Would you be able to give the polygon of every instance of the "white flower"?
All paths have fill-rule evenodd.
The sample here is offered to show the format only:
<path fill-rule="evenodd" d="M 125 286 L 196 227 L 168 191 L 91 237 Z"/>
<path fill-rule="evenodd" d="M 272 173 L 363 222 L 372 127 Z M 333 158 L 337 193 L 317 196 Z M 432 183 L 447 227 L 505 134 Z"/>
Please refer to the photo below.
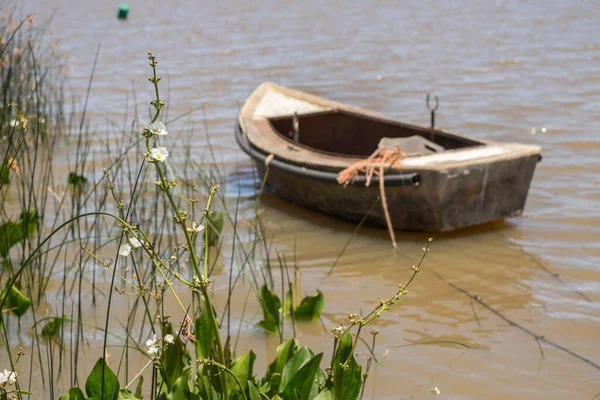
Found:
<path fill-rule="evenodd" d="M 159 147 L 157 148 L 152 148 L 149 155 L 150 159 L 155 161 L 164 162 L 164 161 L 168 156 L 169 155 L 167 149 L 164 147 Z"/>
<path fill-rule="evenodd" d="M 15 119 L 12 119 L 9 123 L 10 127 L 14 127 L 12 128 L 19 126 L 19 121 Z"/>
<path fill-rule="evenodd" d="M 196 233 L 199 233 L 203 231 L 205 227 L 201 224 L 196 222 L 193 223 L 193 228 Z"/>
<path fill-rule="evenodd" d="M 126 257 L 130 255 L 131 253 L 131 247 L 129 244 L 125 243 L 126 244 L 122 244 L 119 248 L 119 254 L 122 256 Z"/>
<path fill-rule="evenodd" d="M 164 338 L 165 343 L 174 344 L 174 336 L 171 334 L 167 334 Z"/>
<path fill-rule="evenodd" d="M 436 386 L 432 388 L 431 387 L 430 392 L 437 394 L 435 395 L 439 395 L 441 392 L 437 386 Z"/>
<path fill-rule="evenodd" d="M 157 355 L 159 354 L 159 350 L 160 350 L 157 344 L 158 340 L 156 334 L 154 334 L 152 338 L 146 341 L 146 345 L 148 348 L 147 353 L 152 356 Z"/>
<path fill-rule="evenodd" d="M 8 385 L 12 385 L 16 383 L 16 379 L 17 375 L 16 372 L 10 371 L 6 369 L 2 372 L 0 372 L 0 386 L 3 387 Z"/>
<path fill-rule="evenodd" d="M 160 354 L 159 353 L 159 347 L 155 345 L 148 348 L 147 353 L 152 356 Z"/>
<path fill-rule="evenodd" d="M 163 136 L 168 134 L 166 127 L 162 122 L 153 122 L 147 129 L 155 135 Z"/>
<path fill-rule="evenodd" d="M 152 338 L 146 341 L 146 346 L 150 348 L 151 347 L 155 346 L 157 342 L 157 337 L 155 333 Z"/>
<path fill-rule="evenodd" d="M 142 244 L 137 238 L 133 237 L 132 236 L 129 240 L 129 242 L 133 248 L 138 248 L 142 246 Z"/>

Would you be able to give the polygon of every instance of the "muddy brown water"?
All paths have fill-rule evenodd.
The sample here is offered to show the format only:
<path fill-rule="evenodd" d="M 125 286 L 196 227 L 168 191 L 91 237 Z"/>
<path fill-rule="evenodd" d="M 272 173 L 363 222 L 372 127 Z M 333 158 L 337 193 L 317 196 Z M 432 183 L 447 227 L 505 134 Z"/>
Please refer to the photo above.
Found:
<path fill-rule="evenodd" d="M 369 2 L 313 1 L 295 2 L 257 1 L 205 2 L 182 0 L 169 2 L 131 0 L 129 20 L 116 20 L 117 4 L 105 1 L 29 0 L 17 3 L 24 12 L 35 12 L 38 22 L 53 16 L 50 35 L 61 40 L 58 48 L 68 56 L 72 89 L 83 98 L 98 42 L 102 44 L 88 110 L 91 120 L 122 119 L 134 86 L 140 103 L 150 101 L 145 54 L 148 49 L 158 53 L 170 117 L 206 105 L 210 140 L 234 187 L 250 192 L 253 187 L 251 162 L 236 146 L 232 132 L 238 105 L 259 83 L 268 80 L 426 125 L 429 119 L 424 102 L 427 91 L 441 98 L 436 123 L 442 128 L 478 138 L 542 145 L 544 160 L 538 165 L 523 216 L 453 234 L 435 235 L 432 250 L 406 298 L 374 325 L 379 330 L 377 352 L 386 354 L 372 374 L 364 397 L 376 399 L 434 399 L 431 389 L 437 386 L 443 399 L 473 398 L 590 399 L 600 392 L 600 369 L 537 341 L 468 298 L 447 283 L 469 291 L 525 328 L 600 364 L 600 144 L 598 128 L 600 119 L 600 4 L 595 1 L 441 1 Z M 264 218 L 276 233 L 273 240 L 279 251 L 292 252 L 296 246 L 296 261 L 302 273 L 303 291 L 322 290 L 326 297 L 325 326 L 347 322 L 347 313 L 369 310 L 380 296 L 390 297 L 398 283 L 405 281 L 428 236 L 419 234 L 398 233 L 400 254 L 394 254 L 384 230 L 362 228 L 330 276 L 325 275 L 355 227 L 293 206 L 268 194 L 261 202 Z M 239 347 L 257 349 L 260 364 L 273 353 L 271 340 L 250 326 L 244 328 Z M 319 323 L 300 327 L 300 341 L 325 351 L 331 345 Z M 101 336 L 91 338 L 82 369 L 90 368 L 101 352 Z M 203 156 L 206 143 L 204 131 L 200 128 L 192 148 Z M 202 126 L 202 112 L 187 117 L 186 122 Z"/>

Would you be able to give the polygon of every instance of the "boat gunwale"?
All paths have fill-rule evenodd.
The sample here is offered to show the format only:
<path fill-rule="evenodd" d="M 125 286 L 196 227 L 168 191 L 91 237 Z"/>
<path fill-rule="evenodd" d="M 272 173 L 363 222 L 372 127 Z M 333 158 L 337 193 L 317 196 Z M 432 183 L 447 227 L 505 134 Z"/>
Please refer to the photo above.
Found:
<path fill-rule="evenodd" d="M 455 149 L 445 149 L 444 152 L 454 150 L 458 150 L 483 146 L 487 144 L 486 142 L 473 139 L 457 134 L 452 133 L 437 129 L 427 128 L 391 118 L 379 116 L 367 115 L 354 111 L 336 108 L 337 109 L 326 110 L 299 114 L 299 116 L 304 117 L 343 113 L 354 117 L 376 122 L 380 122 L 415 131 L 420 134 L 426 139 L 425 135 L 437 135 L 470 143 L 466 146 Z M 273 131 L 277 133 L 280 137 L 290 144 L 309 151 L 326 155 L 355 160 L 357 158 L 361 158 L 357 155 L 351 154 L 325 151 L 320 149 L 295 142 L 287 137 L 272 124 L 272 121 L 282 120 L 286 119 L 293 118 L 294 114 L 280 115 L 273 117 L 264 117 L 269 123 Z M 407 157 L 418 157 L 423 156 L 426 154 L 408 155 Z"/>
<path fill-rule="evenodd" d="M 269 165 L 287 172 L 307 177 L 326 181 L 338 184 L 337 178 L 339 170 L 333 171 L 326 169 L 300 164 L 283 159 L 274 158 L 269 162 Z M 384 179 L 387 186 L 420 186 L 421 182 L 421 175 L 416 171 L 395 171 L 385 175 Z M 256 161 L 266 163 L 269 154 L 254 146 L 248 141 L 239 123 L 237 123 L 235 129 L 235 137 L 238 144 L 243 151 Z M 363 175 L 359 175 L 348 184 L 351 185 L 365 185 L 367 181 L 367 177 Z M 371 179 L 372 183 L 376 184 L 380 179 L 378 175 L 374 175 Z M 244 138 L 249 143 L 244 143 Z"/>
<path fill-rule="evenodd" d="M 271 82 L 264 82 L 251 93 L 242 107 L 238 119 L 241 128 L 251 145 L 265 153 L 271 154 L 284 161 L 306 166 L 333 169 L 343 169 L 365 158 L 334 155 L 316 151 L 310 147 L 301 147 L 294 143 L 285 139 L 271 124 L 270 119 L 279 118 L 289 118 L 289 113 L 271 116 L 261 115 L 256 115 L 258 105 L 269 91 L 273 91 L 291 99 L 302 101 L 321 108 L 320 112 L 332 112 L 341 111 L 400 125 L 423 130 L 427 132 L 428 128 L 420 127 L 374 111 L 330 100 L 307 93 L 281 86 Z M 406 158 L 408 165 L 402 164 L 392 170 L 429 170 L 446 171 L 451 169 L 477 166 L 507 160 L 525 157 L 536 156 L 540 157 L 541 147 L 534 145 L 511 143 L 501 143 L 483 139 L 477 139 L 483 146 L 470 146 L 463 148 L 446 150 L 442 152 Z M 461 139 L 475 141 L 465 136 L 439 130 L 434 130 L 441 134 L 454 135 Z M 489 153 L 478 156 L 471 152 L 475 150 L 487 149 Z M 442 155 L 448 160 L 428 162 L 433 159 L 427 157 L 435 157 Z M 302 112 L 298 115 L 310 115 L 310 112 Z M 460 156 L 468 157 L 461 160 Z"/>

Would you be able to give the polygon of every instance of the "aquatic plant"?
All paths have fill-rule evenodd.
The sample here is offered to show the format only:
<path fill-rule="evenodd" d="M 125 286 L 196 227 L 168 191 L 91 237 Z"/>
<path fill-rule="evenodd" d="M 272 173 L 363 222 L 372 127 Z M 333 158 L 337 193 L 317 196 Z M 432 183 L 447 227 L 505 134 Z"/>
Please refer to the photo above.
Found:
<path fill-rule="evenodd" d="M 334 327 L 332 361 L 323 362 L 324 355 L 301 345 L 295 337 L 295 321 L 318 319 L 325 303 L 322 292 L 299 299 L 298 278 L 291 279 L 284 254 L 277 254 L 281 291 L 276 287 L 266 230 L 258 215 L 258 196 L 251 221 L 249 249 L 240 244 L 237 209 L 233 213 L 220 193 L 220 173 L 177 158 L 181 152 L 164 142 L 170 135 L 167 121 L 160 121 L 165 104 L 160 98 L 156 56 L 149 54 L 154 93 L 152 120 L 143 128 L 131 127 L 130 133 L 141 130 L 141 136 L 124 134 L 116 147 L 114 162 L 103 170 L 104 189 L 99 181 L 92 180 L 94 164 L 89 161 L 91 136 L 82 119 L 78 129 L 73 129 L 77 143 L 76 161 L 60 192 L 52 174 L 42 176 L 39 187 L 20 177 L 7 185 L 22 194 L 21 217 L 6 220 L 0 228 L 13 233 L 4 235 L 5 285 L 0 297 L 0 307 L 3 312 L 2 335 L 11 370 L 5 372 L 7 386 L 14 379 L 15 390 L 7 391 L 0 383 L 0 396 L 12 394 L 20 398 L 26 393 L 19 384 L 25 374 L 11 375 L 23 353 L 18 350 L 15 362 L 8 334 L 13 317 L 32 318 L 32 342 L 29 364 L 40 369 L 43 389 L 53 397 L 61 388 L 54 386 L 68 365 L 70 387 L 60 399 L 172 398 L 247 399 L 344 399 L 357 398 L 368 376 L 370 361 L 363 368 L 354 356 L 362 329 L 407 293 L 403 285 L 390 300 L 384 300 L 366 316 L 351 315 L 348 327 Z M 253 264 L 262 246 L 265 266 L 248 269 L 248 279 L 260 305 L 265 334 L 276 333 L 280 342 L 276 355 L 261 378 L 256 375 L 254 351 L 237 356 L 230 329 L 232 295 L 245 264 Z M 233 224 L 232 266 L 237 245 L 242 256 L 240 273 L 229 272 L 228 297 L 221 318 L 217 315 L 211 277 L 222 248 L 224 223 Z M 84 328 L 97 330 L 103 333 L 103 352 L 91 371 L 84 378 L 78 359 L 85 339 Z M 56 137 L 38 129 L 40 141 L 10 146 L 5 157 L 6 167 L 12 166 L 8 157 L 18 157 L 18 149 L 51 153 Z M 61 300 L 54 315 L 40 315 L 39 303 L 46 297 L 52 276 L 60 275 L 63 283 L 51 293 Z M 103 328 L 90 323 L 84 315 L 86 301 L 96 304 L 98 294 L 107 300 Z M 123 338 L 110 329 L 117 306 L 115 296 L 127 299 L 129 305 Z M 173 166 L 184 161 L 184 171 L 199 170 L 199 182 L 188 176 L 178 179 Z M 25 113 L 16 112 L 10 139 L 26 128 Z M 122 349 L 117 369 L 110 362 L 111 339 L 117 339 Z M 199 209 L 197 186 L 206 188 L 205 206 Z M 37 164 L 25 160 L 19 165 L 38 175 Z M 293 336 L 287 338 L 283 327 L 291 320 Z M 51 171 L 52 157 L 44 156 L 43 163 Z M 191 293 L 189 302 L 182 301 L 183 293 Z M 104 252 L 113 250 L 114 257 L 108 259 Z M 257 269 L 262 276 L 262 284 L 254 274 Z M 48 192 L 54 202 L 45 201 Z M 43 118 L 53 118 L 50 111 Z M 222 210 L 213 209 L 218 202 Z"/>

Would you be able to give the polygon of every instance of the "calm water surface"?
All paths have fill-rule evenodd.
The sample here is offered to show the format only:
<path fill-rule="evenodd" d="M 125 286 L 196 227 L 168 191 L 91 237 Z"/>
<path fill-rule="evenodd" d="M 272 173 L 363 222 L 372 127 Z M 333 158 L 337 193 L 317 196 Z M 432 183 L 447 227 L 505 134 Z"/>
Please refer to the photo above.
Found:
<path fill-rule="evenodd" d="M 233 1 L 227 2 L 130 0 L 131 15 L 126 23 L 116 20 L 117 3 L 104 1 L 28 0 L 17 3 L 24 12 L 35 12 L 39 22 L 53 16 L 50 36 L 60 39 L 59 49 L 68 56 L 72 89 L 83 98 L 98 43 L 101 47 L 90 103 L 90 118 L 101 127 L 105 117 L 122 120 L 131 104 L 133 87 L 143 105 L 150 99 L 145 53 L 150 49 L 159 55 L 170 117 L 206 105 L 210 139 L 233 183 L 252 188 L 250 159 L 237 148 L 231 132 L 239 105 L 259 83 L 268 80 L 426 125 L 429 121 L 424 101 L 427 91 L 441 97 L 437 120 L 439 127 L 479 138 L 542 145 L 544 160 L 537 168 L 523 216 L 473 230 L 436 236 L 429 258 L 406 299 L 378 322 L 378 352 L 389 351 L 372 376 L 365 397 L 383 399 L 436 397 L 430 390 L 436 385 L 445 399 L 471 398 L 590 399 L 600 391 L 600 371 L 578 359 L 542 344 L 544 358 L 535 340 L 510 325 L 447 284 L 451 283 L 479 296 L 517 323 L 600 364 L 600 131 L 600 4 L 596 1 L 411 1 L 397 2 L 285 1 Z M 384 230 L 362 229 L 330 277 L 323 277 L 352 233 L 354 227 L 292 206 L 269 195 L 260 204 L 275 233 L 275 247 L 291 252 L 295 244 L 304 289 L 309 293 L 318 287 L 326 294 L 325 324 L 347 323 L 346 313 L 370 309 L 380 296 L 390 297 L 398 283 L 405 281 L 427 237 L 419 234 L 399 234 L 400 255 L 394 255 Z M 323 347 L 324 331 L 318 326 L 302 328 L 301 342 Z M 191 146 L 201 155 L 206 144 L 206 135 L 200 128 Z M 457 341 L 469 347 L 450 344 L 399 346 L 434 341 Z M 202 126 L 202 112 L 186 117 L 187 122 Z M 248 347 L 261 334 L 253 333 L 239 345 Z M 270 354 L 268 339 L 259 360 Z"/>

